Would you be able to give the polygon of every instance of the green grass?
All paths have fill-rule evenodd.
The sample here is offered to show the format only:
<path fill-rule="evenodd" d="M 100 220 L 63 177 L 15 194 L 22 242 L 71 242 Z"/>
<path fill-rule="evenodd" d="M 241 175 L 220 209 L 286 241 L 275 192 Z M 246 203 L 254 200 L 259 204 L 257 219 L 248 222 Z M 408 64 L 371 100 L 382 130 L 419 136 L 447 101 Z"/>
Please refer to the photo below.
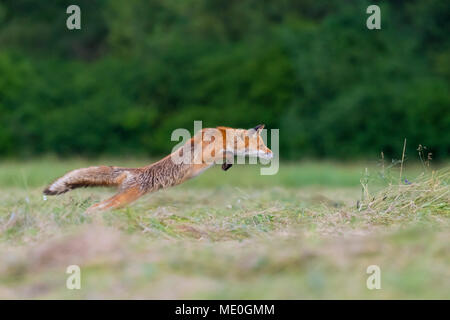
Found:
<path fill-rule="evenodd" d="M 84 210 L 93 203 L 111 195 L 113 191 L 105 189 L 84 189 L 44 200 L 41 193 L 44 186 L 68 170 L 89 165 L 104 164 L 131 166 L 144 165 L 147 161 L 115 160 L 70 160 L 43 159 L 21 162 L 2 162 L 0 168 L 0 298 L 214 298 L 218 299 L 239 298 L 254 299 L 367 298 L 429 298 L 446 299 L 450 298 L 449 172 L 443 164 L 438 171 L 407 163 L 402 176 L 412 184 L 399 183 L 399 170 L 374 163 L 339 164 L 330 162 L 310 162 L 282 164 L 276 176 L 259 176 L 259 166 L 235 166 L 226 172 L 214 167 L 201 176 L 180 186 L 145 196 L 127 208 L 86 217 Z M 82 271 L 82 290 L 66 290 L 66 266 L 78 264 Z M 378 265 L 381 269 L 381 290 L 368 290 L 366 286 L 368 265 Z"/>

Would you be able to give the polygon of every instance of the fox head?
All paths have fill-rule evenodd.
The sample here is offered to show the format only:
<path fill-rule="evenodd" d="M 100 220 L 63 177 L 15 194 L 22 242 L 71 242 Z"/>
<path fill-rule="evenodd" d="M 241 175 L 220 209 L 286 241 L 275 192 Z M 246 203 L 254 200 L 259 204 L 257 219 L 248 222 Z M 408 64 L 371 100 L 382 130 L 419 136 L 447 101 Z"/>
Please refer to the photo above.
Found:
<path fill-rule="evenodd" d="M 273 159 L 273 152 L 265 145 L 261 135 L 264 125 L 259 125 L 250 129 L 236 129 L 228 127 L 204 128 L 198 133 L 187 143 L 180 148 L 178 152 L 172 152 L 172 160 L 177 163 L 183 163 L 187 164 L 198 163 L 207 163 L 212 165 L 214 163 L 222 163 L 225 159 L 224 170 L 228 169 L 231 165 L 227 160 L 235 156 L 244 156 L 257 157 L 265 159 Z"/>
<path fill-rule="evenodd" d="M 226 152 L 232 153 L 234 155 L 245 156 L 257 157 L 267 159 L 272 159 L 273 155 L 272 151 L 265 145 L 263 140 L 260 134 L 264 128 L 264 124 L 261 124 L 253 128 L 247 130 L 243 129 L 237 129 L 222 127 L 218 127 L 224 137 L 225 144 L 225 148 Z"/>

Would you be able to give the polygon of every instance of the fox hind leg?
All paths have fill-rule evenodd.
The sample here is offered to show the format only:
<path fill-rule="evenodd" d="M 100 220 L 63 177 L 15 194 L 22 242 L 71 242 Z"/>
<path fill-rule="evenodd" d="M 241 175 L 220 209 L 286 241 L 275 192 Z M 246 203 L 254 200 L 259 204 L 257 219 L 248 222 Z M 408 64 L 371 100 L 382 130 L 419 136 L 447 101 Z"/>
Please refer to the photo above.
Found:
<path fill-rule="evenodd" d="M 140 191 L 138 187 L 134 187 L 125 190 L 117 194 L 112 197 L 101 202 L 95 204 L 89 207 L 86 211 L 87 214 L 92 213 L 98 211 L 103 211 L 122 207 L 136 200 L 144 194 Z"/>

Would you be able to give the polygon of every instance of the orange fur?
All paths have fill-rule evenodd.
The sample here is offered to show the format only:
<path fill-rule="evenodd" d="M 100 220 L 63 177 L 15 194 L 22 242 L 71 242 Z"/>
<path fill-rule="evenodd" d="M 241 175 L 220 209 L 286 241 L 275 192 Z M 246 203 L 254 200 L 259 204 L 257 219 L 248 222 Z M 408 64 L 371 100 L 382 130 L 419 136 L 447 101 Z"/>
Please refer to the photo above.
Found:
<path fill-rule="evenodd" d="M 139 188 L 133 187 L 119 193 L 110 198 L 103 201 L 99 203 L 93 205 L 87 209 L 86 213 L 94 212 L 100 210 L 107 210 L 122 207 L 136 200 L 142 196 L 142 192 L 140 192 Z"/>

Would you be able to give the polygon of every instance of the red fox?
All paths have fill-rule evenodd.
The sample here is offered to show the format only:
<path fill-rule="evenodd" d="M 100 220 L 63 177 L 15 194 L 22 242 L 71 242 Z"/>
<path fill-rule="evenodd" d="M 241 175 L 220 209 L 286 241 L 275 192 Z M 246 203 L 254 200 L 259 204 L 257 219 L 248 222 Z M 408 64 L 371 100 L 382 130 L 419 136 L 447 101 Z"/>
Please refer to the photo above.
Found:
<path fill-rule="evenodd" d="M 98 166 L 79 169 L 69 172 L 51 184 L 42 192 L 46 195 L 58 195 L 79 187 L 102 186 L 113 186 L 118 187 L 119 191 L 115 196 L 93 205 L 87 209 L 86 213 L 123 207 L 139 198 L 145 194 L 179 184 L 198 175 L 217 163 L 221 163 L 224 171 L 228 170 L 232 165 L 235 155 L 244 156 L 254 156 L 267 159 L 272 159 L 273 155 L 272 151 L 266 147 L 260 134 L 265 125 L 260 125 L 248 130 L 224 127 L 210 128 L 203 129 L 182 146 L 174 152 L 157 162 L 140 168 L 127 168 L 108 166 Z"/>

